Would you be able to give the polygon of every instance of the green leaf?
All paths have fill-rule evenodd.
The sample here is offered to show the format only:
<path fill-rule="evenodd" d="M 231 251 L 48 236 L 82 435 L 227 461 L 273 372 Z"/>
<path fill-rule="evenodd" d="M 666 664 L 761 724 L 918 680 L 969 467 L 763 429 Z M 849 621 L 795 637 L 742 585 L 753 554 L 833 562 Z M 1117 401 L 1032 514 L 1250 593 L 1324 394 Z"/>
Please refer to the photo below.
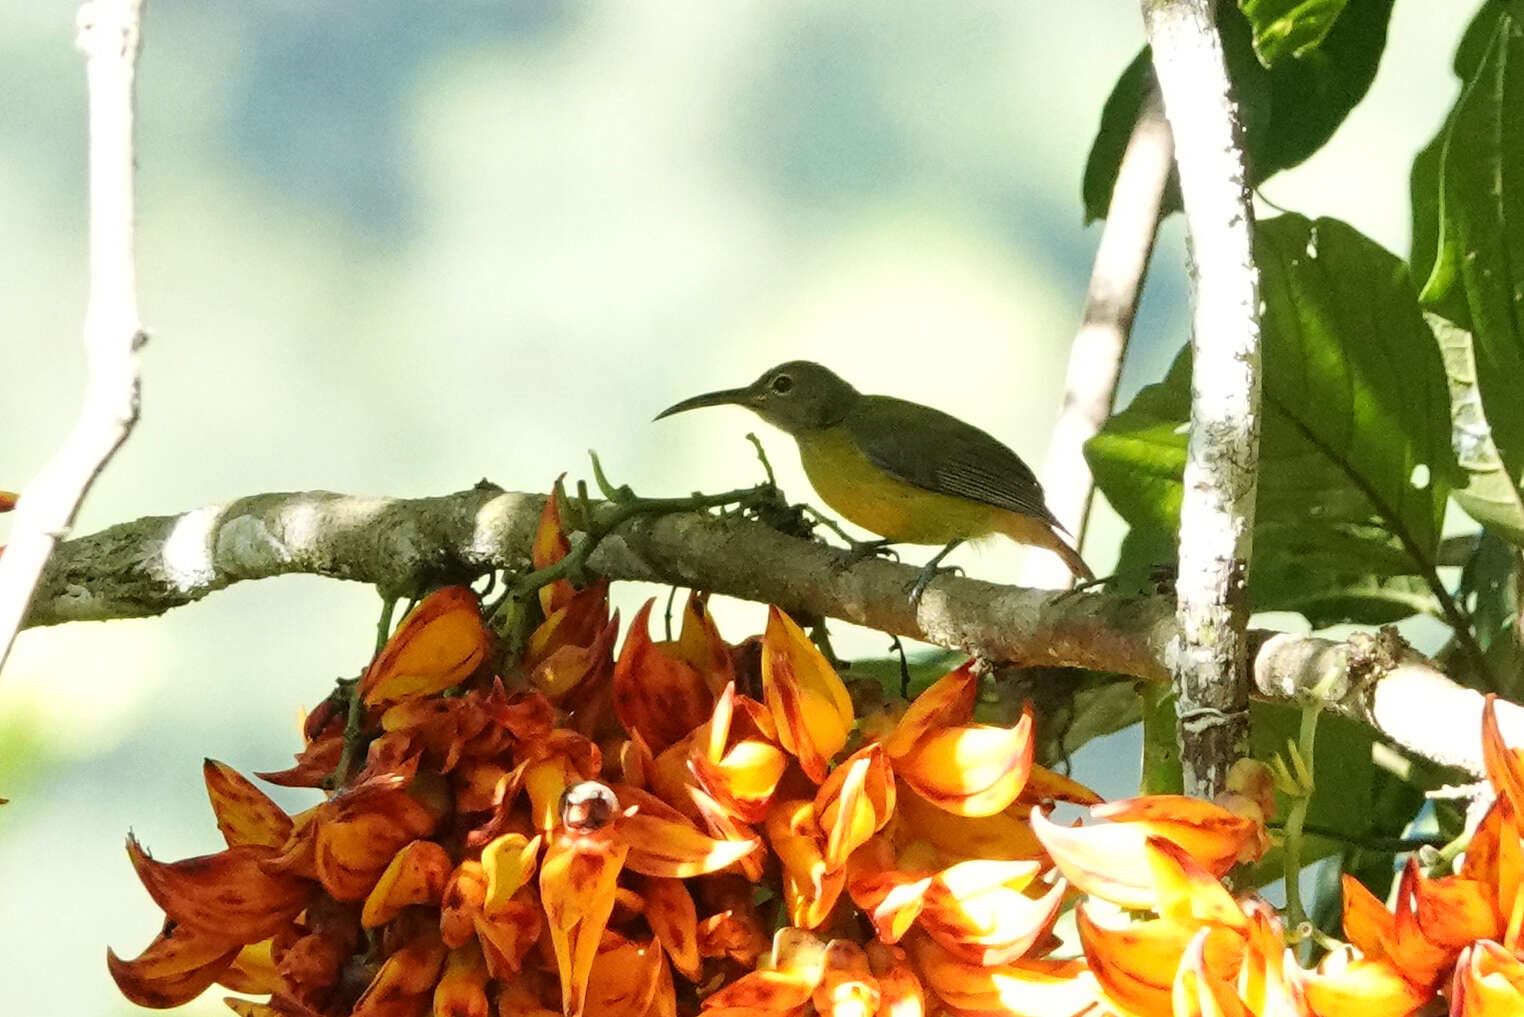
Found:
<path fill-rule="evenodd" d="M 1459 591 L 1461 596 L 1475 599 L 1471 615 L 1477 644 L 1486 657 L 1490 673 L 1499 677 L 1497 693 L 1516 702 L 1524 689 L 1524 644 L 1519 624 L 1520 610 L 1520 594 L 1516 580 L 1520 562 L 1520 551 L 1493 531 L 1484 531 L 1475 551 L 1464 566 Z"/>
<path fill-rule="evenodd" d="M 1452 397 L 1455 448 L 1469 480 L 1456 499 L 1471 516 L 1516 544 L 1524 547 L 1524 502 L 1517 487 L 1524 472 L 1524 286 L 1524 120 L 1524 27 L 1503 3 L 1485 4 L 1459 46 L 1455 66 L 1463 81 L 1462 92 L 1438 137 L 1415 160 L 1412 176 L 1414 215 L 1414 268 L 1425 273 L 1420 300 L 1449 325 L 1436 328 L 1444 349 Z"/>
<path fill-rule="evenodd" d="M 1421 315 L 1403 263 L 1344 223 L 1288 215 L 1259 224 L 1255 240 L 1264 309 L 1261 455 L 1249 597 L 1254 610 L 1299 610 L 1318 628 L 1341 621 L 1379 623 L 1437 608 L 1432 591 L 1441 518 L 1456 470 L 1448 443 L 1449 411 L 1438 350 Z M 1136 539 L 1153 549 L 1177 530 L 1186 450 L 1190 375 L 1189 355 L 1182 353 L 1163 382 L 1146 388 L 1086 446 L 1099 489 L 1135 530 L 1154 530 L 1160 535 Z"/>
<path fill-rule="evenodd" d="M 1234 5 L 1219 5 L 1218 18 L 1224 54 L 1242 122 L 1251 185 L 1256 185 L 1283 169 L 1299 164 L 1323 146 L 1370 87 L 1382 54 L 1393 0 L 1348 0 L 1317 46 L 1276 59 L 1274 66 L 1266 69 L 1255 52 L 1252 24 Z M 1140 108 L 1144 91 L 1152 82 L 1149 50 L 1145 48 L 1125 69 L 1104 106 L 1101 123 L 1085 168 L 1083 190 L 1086 222 L 1104 218 L 1121 159 Z M 1179 209 L 1178 191 L 1172 187 L 1164 206 L 1166 212 Z M 1336 0 L 1307 0 L 1321 7 Z"/>
<path fill-rule="evenodd" d="M 1439 185 L 1440 161 L 1449 125 L 1449 117 L 1437 134 L 1415 159 L 1410 179 L 1413 215 L 1410 264 L 1412 277 L 1421 289 L 1432 272 L 1439 243 Z M 1497 21 L 1504 8 L 1494 0 L 1484 4 L 1462 37 L 1453 60 L 1454 71 L 1463 84 L 1471 81 L 1476 75 L 1497 27 Z"/>
<path fill-rule="evenodd" d="M 1425 314 L 1441 350 L 1450 392 L 1453 446 L 1459 466 L 1466 472 L 1466 486 L 1454 492 L 1455 501 L 1475 520 L 1517 546 L 1524 546 L 1524 499 L 1499 451 L 1483 404 L 1477 371 L 1475 342 L 1471 333 L 1433 312 Z M 1509 406 L 1494 415 L 1512 424 Z"/>
<path fill-rule="evenodd" d="M 1254 49 L 1262 64 L 1269 68 L 1285 57 L 1302 58 L 1321 45 L 1349 0 L 1240 0 L 1239 7 L 1252 26 Z"/>
<path fill-rule="evenodd" d="M 1146 92 L 1154 83 L 1150 48 L 1144 47 L 1123 71 L 1103 106 L 1100 125 L 1085 166 L 1082 187 L 1086 223 L 1105 219 L 1121 163 Z M 1177 177 L 1172 169 L 1162 209 L 1165 213 L 1180 209 Z"/>

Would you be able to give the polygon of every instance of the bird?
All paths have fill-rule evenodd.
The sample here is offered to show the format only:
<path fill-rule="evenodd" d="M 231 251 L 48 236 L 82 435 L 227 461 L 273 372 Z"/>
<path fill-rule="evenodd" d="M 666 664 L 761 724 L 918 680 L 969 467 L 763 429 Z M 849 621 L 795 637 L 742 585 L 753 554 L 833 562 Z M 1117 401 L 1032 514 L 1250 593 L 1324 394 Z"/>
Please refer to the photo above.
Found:
<path fill-rule="evenodd" d="M 896 543 L 943 546 L 922 569 L 910 592 L 911 603 L 917 606 L 927 586 L 941 573 L 940 562 L 961 543 L 998 533 L 1019 543 L 1044 548 L 1058 555 L 1077 580 L 1092 581 L 1094 574 L 1064 536 L 1068 533 L 1045 504 L 1041 485 L 1030 468 L 1014 451 L 981 429 L 937 409 L 891 396 L 863 394 L 828 368 L 812 361 L 794 360 L 773 367 L 745 387 L 710 392 L 685 399 L 663 410 L 655 419 L 705 407 L 734 404 L 745 407 L 795 439 L 806 475 L 820 498 L 844 518 L 884 539 L 853 544 L 855 555 Z"/>

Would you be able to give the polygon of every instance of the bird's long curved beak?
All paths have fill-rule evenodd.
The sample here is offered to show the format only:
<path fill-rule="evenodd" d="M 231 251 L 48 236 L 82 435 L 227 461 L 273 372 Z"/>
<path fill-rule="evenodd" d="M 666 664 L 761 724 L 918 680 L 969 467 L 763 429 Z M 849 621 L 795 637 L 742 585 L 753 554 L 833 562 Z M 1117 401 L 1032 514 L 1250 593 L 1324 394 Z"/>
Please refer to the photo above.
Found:
<path fill-rule="evenodd" d="M 660 412 L 654 419 L 658 420 L 674 414 L 694 409 L 722 405 L 733 405 L 751 406 L 754 401 L 754 395 L 749 388 L 737 388 L 701 394 L 681 401 Z"/>

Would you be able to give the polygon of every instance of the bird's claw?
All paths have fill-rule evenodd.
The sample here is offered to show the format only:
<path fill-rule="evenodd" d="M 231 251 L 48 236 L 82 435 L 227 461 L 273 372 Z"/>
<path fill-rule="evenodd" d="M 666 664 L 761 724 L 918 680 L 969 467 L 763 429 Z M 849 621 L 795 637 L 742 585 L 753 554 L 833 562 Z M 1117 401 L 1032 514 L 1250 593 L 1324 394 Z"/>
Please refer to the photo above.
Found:
<path fill-rule="evenodd" d="M 869 558 L 883 558 L 898 561 L 900 556 L 889 546 L 894 542 L 887 539 L 878 539 L 863 541 L 851 540 L 844 566 L 849 567 Z"/>
<path fill-rule="evenodd" d="M 964 574 L 962 568 L 957 566 L 939 566 L 933 561 L 920 569 L 917 578 L 911 588 L 909 596 L 909 602 L 912 608 L 918 608 L 923 595 L 930 583 L 942 575 L 947 574 Z"/>

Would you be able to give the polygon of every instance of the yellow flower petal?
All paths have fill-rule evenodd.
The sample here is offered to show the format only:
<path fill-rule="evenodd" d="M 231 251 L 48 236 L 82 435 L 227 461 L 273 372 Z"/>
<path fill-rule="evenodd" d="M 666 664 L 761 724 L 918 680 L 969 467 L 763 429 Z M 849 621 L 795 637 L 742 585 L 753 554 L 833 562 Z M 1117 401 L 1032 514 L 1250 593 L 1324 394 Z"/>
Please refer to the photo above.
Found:
<path fill-rule="evenodd" d="M 776 607 L 770 607 L 768 624 L 763 639 L 761 668 L 765 701 L 778 730 L 778 736 L 784 748 L 795 755 L 806 775 L 818 785 L 827 778 L 829 760 L 844 746 L 854 720 L 849 694 L 831 665 L 797 625 Z"/>

